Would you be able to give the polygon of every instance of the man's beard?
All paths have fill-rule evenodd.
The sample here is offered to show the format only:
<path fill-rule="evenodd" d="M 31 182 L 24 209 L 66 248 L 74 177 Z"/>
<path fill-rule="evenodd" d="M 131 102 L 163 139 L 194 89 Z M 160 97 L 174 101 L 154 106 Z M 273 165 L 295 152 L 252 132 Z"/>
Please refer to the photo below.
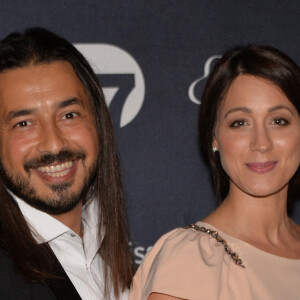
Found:
<path fill-rule="evenodd" d="M 10 173 L 5 169 L 1 160 L 0 161 L 0 175 L 3 182 L 7 189 L 33 207 L 46 213 L 56 215 L 65 213 L 72 210 L 79 202 L 85 200 L 93 187 L 96 176 L 97 165 L 96 161 L 90 168 L 85 168 L 86 172 L 78 192 L 72 192 L 71 189 L 73 184 L 73 180 L 65 183 L 53 184 L 49 184 L 48 187 L 53 193 L 53 197 L 39 197 L 37 191 L 40 187 L 36 186 L 30 186 L 31 169 L 35 169 L 56 162 L 62 163 L 69 161 L 82 160 L 83 167 L 85 162 L 86 154 L 82 151 L 61 150 L 57 155 L 48 154 L 24 162 L 24 168 L 29 177 L 27 178 L 18 174 Z"/>

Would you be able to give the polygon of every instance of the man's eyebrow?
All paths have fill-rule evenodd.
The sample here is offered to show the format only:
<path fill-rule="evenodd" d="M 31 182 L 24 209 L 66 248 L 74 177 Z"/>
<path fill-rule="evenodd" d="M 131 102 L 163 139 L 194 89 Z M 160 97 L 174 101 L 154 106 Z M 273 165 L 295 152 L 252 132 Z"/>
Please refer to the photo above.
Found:
<path fill-rule="evenodd" d="M 28 115 L 33 113 L 37 110 L 33 108 L 31 109 L 26 109 L 10 111 L 7 117 L 6 116 L 6 121 L 7 123 L 11 121 L 13 119 L 19 117 Z"/>
<path fill-rule="evenodd" d="M 70 98 L 72 99 L 65 100 L 59 103 L 57 107 L 59 108 L 63 108 L 71 105 L 78 104 L 82 106 L 83 106 L 83 101 L 81 99 L 77 98 Z"/>
<path fill-rule="evenodd" d="M 251 113 L 251 110 L 245 107 L 238 107 L 231 109 L 225 114 L 224 118 L 225 118 L 231 113 L 238 111 L 246 112 L 247 113 Z"/>
<path fill-rule="evenodd" d="M 7 123 L 8 123 L 15 118 L 24 116 L 29 115 L 36 112 L 38 110 L 35 108 L 27 108 L 29 109 L 14 110 L 9 112 L 9 113 L 5 120 L 6 122 Z M 78 104 L 82 106 L 83 106 L 83 102 L 81 99 L 77 98 L 70 98 L 72 99 L 65 100 L 60 102 L 57 106 L 59 108 L 63 108 L 71 105 Z"/>

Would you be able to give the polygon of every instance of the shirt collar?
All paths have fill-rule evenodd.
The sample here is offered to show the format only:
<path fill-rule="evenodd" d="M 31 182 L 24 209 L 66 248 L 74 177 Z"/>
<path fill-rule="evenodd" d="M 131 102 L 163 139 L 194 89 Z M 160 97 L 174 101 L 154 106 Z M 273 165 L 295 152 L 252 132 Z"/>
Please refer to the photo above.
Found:
<path fill-rule="evenodd" d="M 21 211 L 26 221 L 29 226 L 34 237 L 38 243 L 49 242 L 54 239 L 67 232 L 73 231 L 71 229 L 50 215 L 31 206 L 17 196 L 10 192 L 12 196 L 18 204 Z M 98 231 L 99 229 L 99 208 L 97 199 L 94 197 L 87 202 L 83 207 L 82 216 L 82 220 L 84 224 L 84 240 L 86 235 L 90 236 L 99 237 Z M 99 247 L 101 242 L 98 237 L 96 243 Z"/>

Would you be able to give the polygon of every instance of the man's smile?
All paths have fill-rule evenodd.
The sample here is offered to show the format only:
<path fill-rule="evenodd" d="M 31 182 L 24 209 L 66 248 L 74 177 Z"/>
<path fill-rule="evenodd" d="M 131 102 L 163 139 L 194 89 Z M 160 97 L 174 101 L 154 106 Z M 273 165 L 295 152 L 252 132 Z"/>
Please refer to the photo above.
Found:
<path fill-rule="evenodd" d="M 74 162 L 71 161 L 60 164 L 46 166 L 37 168 L 38 171 L 46 175 L 54 177 L 61 177 L 66 175 L 74 165 Z"/>
<path fill-rule="evenodd" d="M 46 166 L 39 167 L 35 169 L 37 174 L 41 176 L 46 179 L 60 179 L 66 180 L 70 179 L 75 172 L 77 161 L 70 161 L 58 164 L 54 164 Z"/>

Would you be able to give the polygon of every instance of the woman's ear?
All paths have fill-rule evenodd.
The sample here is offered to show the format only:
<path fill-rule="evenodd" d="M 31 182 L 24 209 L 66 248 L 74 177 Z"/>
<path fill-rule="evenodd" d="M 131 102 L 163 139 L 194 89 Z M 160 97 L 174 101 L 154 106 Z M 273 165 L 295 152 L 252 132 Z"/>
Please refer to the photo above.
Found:
<path fill-rule="evenodd" d="M 213 139 L 212 146 L 212 150 L 214 153 L 218 151 L 219 150 L 218 143 L 216 139 L 215 134 Z"/>

